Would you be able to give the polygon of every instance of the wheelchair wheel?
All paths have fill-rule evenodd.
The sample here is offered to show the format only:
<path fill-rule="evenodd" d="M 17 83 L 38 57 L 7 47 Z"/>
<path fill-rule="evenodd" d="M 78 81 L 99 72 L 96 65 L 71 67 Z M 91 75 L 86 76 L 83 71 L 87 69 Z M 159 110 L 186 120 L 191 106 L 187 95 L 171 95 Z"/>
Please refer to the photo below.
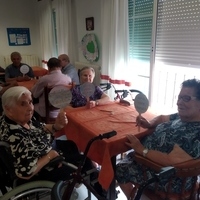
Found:
<path fill-rule="evenodd" d="M 22 200 L 44 200 L 51 199 L 51 191 L 55 183 L 54 182 L 46 181 L 34 181 L 29 183 L 28 183 L 18 186 L 7 193 L 0 198 L 0 200 L 17 200 L 15 199 Z"/>
<path fill-rule="evenodd" d="M 53 187 L 51 193 L 51 200 L 62 200 L 62 198 L 68 184 L 68 182 L 62 181 L 58 181 Z M 75 188 L 74 188 L 72 192 L 69 200 L 77 200 L 79 197 L 79 195 Z"/>

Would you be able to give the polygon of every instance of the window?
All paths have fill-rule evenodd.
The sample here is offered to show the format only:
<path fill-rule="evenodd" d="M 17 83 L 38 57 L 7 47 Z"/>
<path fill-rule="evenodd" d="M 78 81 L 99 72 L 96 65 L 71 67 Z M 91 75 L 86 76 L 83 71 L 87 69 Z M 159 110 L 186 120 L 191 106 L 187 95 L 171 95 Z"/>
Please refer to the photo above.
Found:
<path fill-rule="evenodd" d="M 152 37 L 153 15 L 153 0 L 129 0 L 129 5 L 128 3 L 129 9 L 129 53 L 130 65 L 134 67 L 134 73 L 138 74 L 137 80 L 135 80 L 133 84 L 135 88 L 140 90 L 146 94 L 148 96 L 149 81 L 150 73 L 150 62 L 152 43 Z"/>
<path fill-rule="evenodd" d="M 158 5 L 157 29 L 156 46 L 156 58 L 155 62 L 166 65 L 188 67 L 199 67 L 200 65 L 200 30 L 200 0 L 159 0 Z"/>
<path fill-rule="evenodd" d="M 190 79 L 195 77 L 199 79 L 200 77 L 200 68 L 199 70 L 200 62 L 200 19 L 200 0 L 159 0 L 158 3 L 157 26 L 156 43 L 155 63 L 155 67 L 153 79 L 154 80 L 153 89 L 153 97 L 152 106 L 159 108 L 162 113 L 166 112 L 176 112 L 177 110 L 176 101 L 177 103 L 177 96 L 180 90 L 180 86 L 183 81 L 187 79 Z"/>
<path fill-rule="evenodd" d="M 132 63 L 131 65 L 137 73 L 138 75 L 135 86 L 145 93 L 150 98 L 151 107 L 160 113 L 166 113 L 166 114 L 177 111 L 176 103 L 181 84 L 185 79 L 196 78 L 200 79 L 200 36 L 200 0 L 159 0 L 155 1 L 149 0 L 129 0 L 129 40 L 129 56 Z M 151 82 L 150 92 L 147 94 L 146 89 Z M 155 46 L 155 52 L 151 48 Z M 155 40 L 155 44 L 151 42 Z"/>

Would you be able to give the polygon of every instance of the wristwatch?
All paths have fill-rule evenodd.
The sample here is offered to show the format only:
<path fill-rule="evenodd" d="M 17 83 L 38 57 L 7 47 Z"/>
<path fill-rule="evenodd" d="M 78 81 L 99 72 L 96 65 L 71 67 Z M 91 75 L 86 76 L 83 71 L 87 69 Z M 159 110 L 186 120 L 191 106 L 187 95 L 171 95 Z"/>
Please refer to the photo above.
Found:
<path fill-rule="evenodd" d="M 143 157 L 147 157 L 146 156 L 149 150 L 146 148 L 143 150 Z"/>

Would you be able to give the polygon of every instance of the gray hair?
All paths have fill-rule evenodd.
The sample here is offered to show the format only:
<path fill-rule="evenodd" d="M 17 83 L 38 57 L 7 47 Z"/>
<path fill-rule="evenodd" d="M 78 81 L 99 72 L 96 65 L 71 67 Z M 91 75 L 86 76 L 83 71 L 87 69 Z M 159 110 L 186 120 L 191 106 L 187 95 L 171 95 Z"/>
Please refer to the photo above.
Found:
<path fill-rule="evenodd" d="M 2 96 L 2 104 L 3 110 L 5 110 L 5 106 L 9 106 L 10 107 L 14 106 L 19 99 L 23 94 L 26 94 L 31 95 L 31 93 L 26 87 L 22 86 L 16 86 L 12 87 L 6 90 Z"/>
<path fill-rule="evenodd" d="M 20 56 L 18 57 L 22 58 L 20 53 L 18 52 L 12 52 L 10 56 L 12 60 L 12 57 L 16 56 Z"/>
<path fill-rule="evenodd" d="M 83 71 L 85 70 L 89 70 L 88 69 L 92 71 L 95 77 L 95 72 L 94 68 L 87 66 L 86 66 L 81 69 L 80 70 L 80 76 L 81 76 Z"/>

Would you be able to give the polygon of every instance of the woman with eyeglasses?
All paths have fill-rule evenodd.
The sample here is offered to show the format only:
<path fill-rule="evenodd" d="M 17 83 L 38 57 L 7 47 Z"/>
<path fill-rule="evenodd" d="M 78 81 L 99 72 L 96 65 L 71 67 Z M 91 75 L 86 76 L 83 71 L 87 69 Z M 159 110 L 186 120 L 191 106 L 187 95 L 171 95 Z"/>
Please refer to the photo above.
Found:
<path fill-rule="evenodd" d="M 183 82 L 180 93 L 179 93 L 177 102 L 178 112 L 170 115 L 161 115 L 148 122 L 144 117 L 138 117 L 136 121 L 142 128 L 151 128 L 154 130 L 152 134 L 145 136 L 142 140 L 138 140 L 134 135 L 127 135 L 127 140 L 126 144 L 139 154 L 150 159 L 154 162 L 158 163 L 164 166 L 169 166 L 189 160 L 200 158 L 200 80 L 191 79 Z M 117 165 L 116 170 L 116 178 L 121 188 L 127 197 L 128 200 L 135 196 L 133 188 L 134 188 L 133 183 L 137 183 L 140 185 L 144 182 L 142 173 L 142 166 L 134 161 L 133 156 L 128 155 L 128 162 L 122 162 Z M 181 178 L 175 178 L 172 183 L 172 193 L 181 193 Z M 160 181 L 158 186 L 160 191 L 165 191 L 169 182 L 168 177 Z M 185 191 L 191 189 L 194 178 L 188 178 L 185 187 Z M 155 172 L 149 169 L 147 172 L 149 178 L 155 174 Z M 155 190 L 154 186 L 150 185 L 149 189 Z"/>

